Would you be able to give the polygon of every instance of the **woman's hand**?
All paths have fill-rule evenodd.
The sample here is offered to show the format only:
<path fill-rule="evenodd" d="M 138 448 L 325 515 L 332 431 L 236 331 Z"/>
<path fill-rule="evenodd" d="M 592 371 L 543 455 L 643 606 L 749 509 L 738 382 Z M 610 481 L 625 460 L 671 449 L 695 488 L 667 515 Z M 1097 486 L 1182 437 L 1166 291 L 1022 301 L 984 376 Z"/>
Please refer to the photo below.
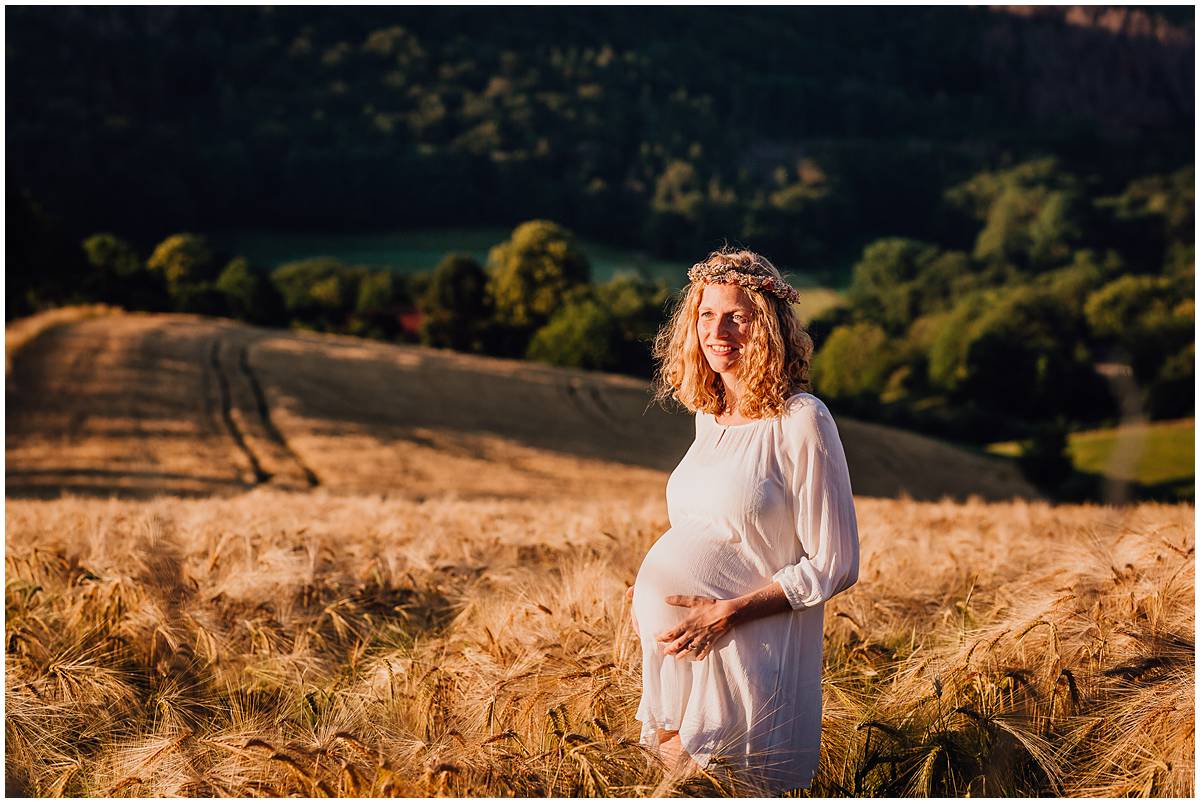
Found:
<path fill-rule="evenodd" d="M 734 600 L 720 600 L 697 596 L 671 595 L 664 599 L 669 604 L 691 609 L 684 620 L 677 626 L 657 635 L 656 640 L 665 644 L 664 651 L 667 655 L 687 656 L 694 660 L 701 660 L 707 656 L 716 641 L 731 629 L 738 606 Z"/>
<path fill-rule="evenodd" d="M 634 594 L 634 587 L 630 586 L 626 592 L 626 598 L 630 605 L 630 615 L 634 630 L 640 639 L 640 631 L 636 616 L 633 610 L 632 605 Z"/>

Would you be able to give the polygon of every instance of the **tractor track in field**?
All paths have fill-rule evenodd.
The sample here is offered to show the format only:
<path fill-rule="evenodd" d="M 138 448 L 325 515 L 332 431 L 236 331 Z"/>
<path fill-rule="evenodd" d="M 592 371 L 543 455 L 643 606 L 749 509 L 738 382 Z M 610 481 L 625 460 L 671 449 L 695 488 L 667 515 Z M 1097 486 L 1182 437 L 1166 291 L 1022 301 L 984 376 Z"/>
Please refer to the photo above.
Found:
<path fill-rule="evenodd" d="M 316 474 L 302 459 L 290 445 L 273 421 L 263 388 L 249 362 L 247 345 L 243 343 L 239 346 L 237 363 L 241 373 L 250 388 L 255 401 L 255 406 L 261 425 L 268 436 L 295 464 L 303 475 L 310 488 L 316 488 L 320 483 Z"/>
<path fill-rule="evenodd" d="M 263 387 L 250 363 L 247 344 L 218 336 L 212 339 L 209 354 L 209 366 L 216 378 L 217 404 L 225 430 L 249 462 L 257 485 L 266 484 L 277 478 L 280 473 L 267 470 L 266 465 L 272 462 L 272 455 L 256 451 L 254 440 L 270 444 L 269 451 L 277 451 L 273 461 L 282 459 L 294 465 L 310 489 L 320 485 L 320 479 L 291 446 L 273 420 Z M 234 383 L 242 384 L 241 405 L 235 401 Z M 249 428 L 260 432 L 246 431 L 246 425 L 252 420 L 258 424 Z M 239 424 L 238 417 L 247 423 Z"/>
<path fill-rule="evenodd" d="M 226 430 L 238 448 L 248 460 L 255 477 L 255 484 L 263 484 L 269 481 L 272 475 L 264 470 L 258 457 L 248 444 L 245 435 L 234 418 L 231 385 L 229 377 L 223 367 L 220 355 L 222 340 L 218 337 L 213 339 L 210 349 L 209 360 L 217 381 L 218 401 L 221 415 Z"/>

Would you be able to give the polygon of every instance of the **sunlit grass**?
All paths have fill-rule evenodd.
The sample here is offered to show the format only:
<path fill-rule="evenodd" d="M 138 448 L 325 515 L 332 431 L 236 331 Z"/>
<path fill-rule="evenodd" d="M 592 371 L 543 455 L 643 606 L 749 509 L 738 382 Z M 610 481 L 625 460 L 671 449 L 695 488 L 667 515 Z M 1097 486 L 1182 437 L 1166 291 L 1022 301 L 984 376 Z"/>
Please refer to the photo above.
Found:
<path fill-rule="evenodd" d="M 1074 464 L 1081 470 L 1147 485 L 1187 482 L 1193 479 L 1195 460 L 1194 445 L 1195 441 L 1194 418 L 1171 421 L 1131 424 L 1116 428 L 1075 433 L 1069 438 L 1069 449 Z M 1136 462 L 1127 467 L 1114 464 L 1113 455 L 1122 436 L 1136 443 L 1138 451 Z"/>
<path fill-rule="evenodd" d="M 728 795 L 753 793 L 733 775 L 668 782 L 656 760 L 637 744 L 640 658 L 623 593 L 647 548 L 667 525 L 660 497 L 570 501 L 405 500 L 263 490 L 225 499 L 7 501 L 6 768 L 10 792 L 42 796 L 373 796 L 377 795 L 560 796 Z M 1055 507 L 1042 503 L 928 503 L 859 499 L 863 567 L 859 584 L 827 605 L 823 749 L 813 795 L 1191 795 L 1194 762 L 1194 510 L 1189 506 Z M 520 522 L 501 530 L 484 522 Z"/>
<path fill-rule="evenodd" d="M 1170 421 L 1133 423 L 1114 428 L 1099 429 L 1073 433 L 1068 436 L 1068 451 L 1074 467 L 1078 471 L 1149 487 L 1167 488 L 1179 498 L 1194 498 L 1195 435 L 1193 418 Z M 1015 458 L 1021 455 L 1021 444 L 1015 440 L 990 444 L 986 450 L 993 454 Z"/>

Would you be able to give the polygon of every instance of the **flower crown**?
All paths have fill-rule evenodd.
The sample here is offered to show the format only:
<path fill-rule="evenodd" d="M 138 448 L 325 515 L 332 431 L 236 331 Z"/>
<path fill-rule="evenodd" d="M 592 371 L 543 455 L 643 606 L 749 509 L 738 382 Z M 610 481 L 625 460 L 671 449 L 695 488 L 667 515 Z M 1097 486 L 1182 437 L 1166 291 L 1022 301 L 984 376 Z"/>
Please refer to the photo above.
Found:
<path fill-rule="evenodd" d="M 741 268 L 729 265 L 702 262 L 694 264 L 687 274 L 690 282 L 733 284 L 746 288 L 770 293 L 790 303 L 796 303 L 801 295 L 786 282 L 773 276 L 750 273 Z"/>

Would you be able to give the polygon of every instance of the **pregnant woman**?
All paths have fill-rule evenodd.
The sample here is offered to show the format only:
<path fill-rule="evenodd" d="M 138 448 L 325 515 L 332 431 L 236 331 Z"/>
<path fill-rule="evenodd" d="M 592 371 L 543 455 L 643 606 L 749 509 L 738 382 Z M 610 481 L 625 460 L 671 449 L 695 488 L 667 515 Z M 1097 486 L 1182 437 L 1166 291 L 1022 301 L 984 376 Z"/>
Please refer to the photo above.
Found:
<path fill-rule="evenodd" d="M 702 769 L 720 755 L 775 792 L 808 786 L 817 766 L 820 739 L 823 603 L 857 581 L 859 556 L 856 518 L 847 466 L 835 423 L 823 402 L 806 392 L 812 344 L 790 307 L 798 295 L 768 260 L 750 251 L 722 249 L 691 268 L 682 300 L 656 342 L 659 399 L 673 398 L 695 414 L 696 438 L 666 484 L 670 527 L 646 554 L 630 594 L 643 654 L 643 690 L 637 717 L 642 723 L 642 742 L 657 749 L 674 771 Z"/>

